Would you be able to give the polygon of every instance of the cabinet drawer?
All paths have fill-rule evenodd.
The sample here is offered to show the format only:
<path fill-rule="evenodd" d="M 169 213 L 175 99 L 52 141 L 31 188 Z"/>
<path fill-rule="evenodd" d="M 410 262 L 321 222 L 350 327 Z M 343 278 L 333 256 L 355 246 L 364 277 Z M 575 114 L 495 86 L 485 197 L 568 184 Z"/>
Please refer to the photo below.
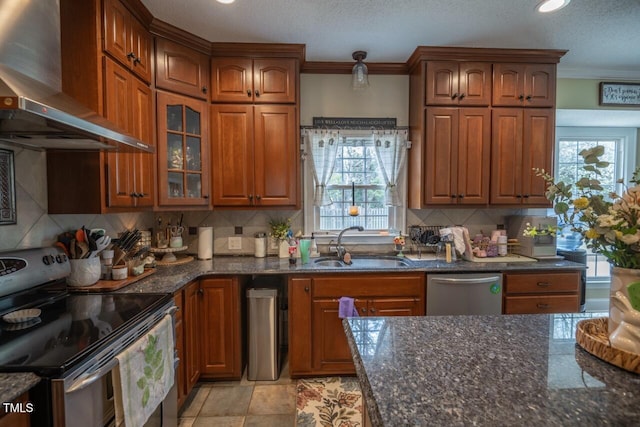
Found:
<path fill-rule="evenodd" d="M 425 291 L 423 275 L 409 275 L 411 276 L 384 275 L 378 274 L 374 275 L 341 276 L 317 277 L 313 279 L 313 297 L 325 297 L 338 298 L 342 296 L 358 297 L 381 296 L 390 295 L 395 297 L 406 296 L 423 296 Z"/>
<path fill-rule="evenodd" d="M 524 314 L 547 313 L 556 313 L 579 312 L 579 300 L 578 295 L 551 295 L 549 296 L 509 296 L 505 297 L 504 314 Z"/>
<path fill-rule="evenodd" d="M 524 274 L 504 274 L 505 283 L 504 286 L 506 294 L 542 293 L 571 292 L 578 292 L 580 279 L 580 272 L 566 272 L 564 273 Z"/>

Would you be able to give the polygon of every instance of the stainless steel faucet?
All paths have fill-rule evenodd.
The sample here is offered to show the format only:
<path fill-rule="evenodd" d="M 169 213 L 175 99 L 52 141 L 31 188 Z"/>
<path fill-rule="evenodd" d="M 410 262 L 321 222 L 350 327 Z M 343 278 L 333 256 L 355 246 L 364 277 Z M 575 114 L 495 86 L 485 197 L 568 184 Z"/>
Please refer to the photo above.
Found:
<path fill-rule="evenodd" d="M 338 258 L 342 261 L 348 264 L 351 264 L 351 261 L 345 261 L 344 258 L 346 251 L 342 245 L 341 241 L 342 239 L 343 234 L 347 231 L 352 230 L 364 231 L 364 228 L 361 226 L 352 226 L 347 228 L 346 228 L 341 231 L 338 236 L 336 247 L 336 250 Z"/>

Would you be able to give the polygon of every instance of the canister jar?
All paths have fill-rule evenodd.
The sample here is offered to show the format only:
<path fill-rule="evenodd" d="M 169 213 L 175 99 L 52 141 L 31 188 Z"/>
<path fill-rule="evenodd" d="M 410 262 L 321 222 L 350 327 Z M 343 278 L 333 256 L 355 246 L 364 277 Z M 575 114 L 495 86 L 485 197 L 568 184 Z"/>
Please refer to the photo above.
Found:
<path fill-rule="evenodd" d="M 265 232 L 260 232 L 255 234 L 254 253 L 255 258 L 262 258 L 266 256 L 267 240 L 267 236 Z"/>

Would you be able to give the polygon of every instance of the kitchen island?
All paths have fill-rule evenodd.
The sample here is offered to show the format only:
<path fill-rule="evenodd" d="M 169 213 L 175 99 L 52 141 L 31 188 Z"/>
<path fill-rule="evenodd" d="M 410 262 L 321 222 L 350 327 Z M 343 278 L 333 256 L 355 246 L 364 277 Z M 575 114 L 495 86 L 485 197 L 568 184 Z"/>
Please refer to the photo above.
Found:
<path fill-rule="evenodd" d="M 622 370 L 590 355 L 575 344 L 575 324 L 592 314 L 573 314 L 532 315 L 393 317 L 370 317 L 344 319 L 344 324 L 371 425 L 375 426 L 470 425 L 562 425 L 638 425 L 640 421 L 640 375 Z"/>

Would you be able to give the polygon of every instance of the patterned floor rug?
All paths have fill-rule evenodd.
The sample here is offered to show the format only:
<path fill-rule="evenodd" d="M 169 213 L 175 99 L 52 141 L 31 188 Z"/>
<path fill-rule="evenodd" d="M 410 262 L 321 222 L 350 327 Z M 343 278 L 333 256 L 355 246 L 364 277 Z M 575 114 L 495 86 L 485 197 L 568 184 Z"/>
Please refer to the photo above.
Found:
<path fill-rule="evenodd" d="M 342 377 L 329 377 L 325 378 L 302 379 L 297 381 L 297 399 L 296 403 L 297 413 L 296 426 L 301 427 L 362 427 L 362 417 L 363 405 L 361 392 L 356 378 Z"/>

